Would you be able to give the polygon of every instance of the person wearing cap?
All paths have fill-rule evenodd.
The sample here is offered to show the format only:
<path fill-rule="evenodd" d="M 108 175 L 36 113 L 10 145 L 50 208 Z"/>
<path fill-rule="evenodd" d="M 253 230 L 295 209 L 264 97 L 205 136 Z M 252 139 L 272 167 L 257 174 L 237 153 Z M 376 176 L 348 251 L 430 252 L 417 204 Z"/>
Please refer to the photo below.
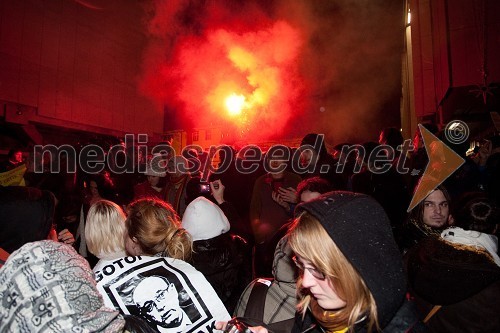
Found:
<path fill-rule="evenodd" d="M 403 332 L 417 322 L 416 313 L 410 309 L 411 304 L 405 301 L 406 283 L 401 256 L 393 237 L 389 220 L 382 207 L 375 200 L 368 196 L 349 192 L 330 192 L 314 200 L 298 206 L 296 211 L 297 217 L 288 234 L 290 245 L 295 255 L 295 261 L 301 273 L 297 283 L 301 291 L 298 307 L 300 314 L 294 330 L 300 327 L 302 331 L 315 322 L 328 331 L 375 331 L 381 329 Z"/>
<path fill-rule="evenodd" d="M 147 176 L 147 180 L 138 184 L 134 186 L 134 200 L 147 197 L 151 197 L 159 199 L 164 200 L 166 195 L 166 172 L 164 171 L 161 172 L 153 170 L 152 166 L 148 166 L 145 175 Z"/>
<path fill-rule="evenodd" d="M 401 256 L 393 237 L 389 220 L 382 207 L 371 197 L 357 193 L 337 191 L 327 193 L 311 201 L 298 205 L 296 209 L 296 218 L 288 234 L 288 240 L 294 254 L 294 260 L 299 270 L 297 285 L 299 292 L 298 310 L 292 332 L 372 332 L 376 331 L 393 332 L 409 332 L 420 326 L 413 303 L 405 299 L 407 285 Z M 216 327 L 222 328 L 225 323 L 217 323 Z M 267 331 L 259 328 L 254 330 L 260 332 Z"/>

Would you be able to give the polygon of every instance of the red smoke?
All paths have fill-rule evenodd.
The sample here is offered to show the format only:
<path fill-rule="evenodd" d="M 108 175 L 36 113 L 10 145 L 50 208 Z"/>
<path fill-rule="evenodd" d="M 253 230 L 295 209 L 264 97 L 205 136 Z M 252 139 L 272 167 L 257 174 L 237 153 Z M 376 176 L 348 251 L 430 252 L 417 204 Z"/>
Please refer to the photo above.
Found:
<path fill-rule="evenodd" d="M 225 133 L 231 133 L 234 139 L 245 139 L 260 140 L 280 135 L 292 114 L 292 105 L 302 91 L 302 85 L 298 77 L 298 57 L 302 42 L 302 38 L 298 31 L 283 20 L 272 23 L 264 19 L 261 24 L 257 22 L 246 28 L 239 22 L 234 29 L 205 26 L 202 34 L 181 31 L 181 36 L 177 36 L 169 57 L 156 64 L 154 71 L 149 71 L 143 80 L 142 87 L 146 94 L 158 101 L 162 101 L 178 116 L 182 115 L 190 121 L 193 127 L 223 127 Z M 226 102 L 227 97 L 244 96 L 243 108 L 239 114 L 229 112 Z M 166 42 L 163 52 L 167 53 L 169 49 Z M 159 29 L 156 17 L 156 22 L 155 29 Z M 162 46 L 157 45 L 158 52 Z M 213 23 L 215 27 L 221 24 Z"/>
<path fill-rule="evenodd" d="M 208 1 L 188 0 L 150 0 L 151 7 L 146 9 L 147 36 L 139 82 L 142 93 L 156 103 L 160 112 L 165 112 L 165 129 L 187 129 L 198 127 L 220 127 L 228 134 L 235 134 L 232 139 L 254 143 L 268 139 L 299 138 L 309 132 L 324 133 L 329 144 L 349 141 L 360 142 L 377 139 L 381 128 L 388 126 L 399 126 L 399 113 L 401 90 L 401 56 L 404 27 L 402 23 L 403 3 L 399 0 L 370 1 L 362 0 L 212 0 Z M 242 112 L 228 113 L 225 99 L 231 95 L 240 103 L 242 95 L 245 102 Z M 224 143 L 234 143 L 224 138 Z"/>

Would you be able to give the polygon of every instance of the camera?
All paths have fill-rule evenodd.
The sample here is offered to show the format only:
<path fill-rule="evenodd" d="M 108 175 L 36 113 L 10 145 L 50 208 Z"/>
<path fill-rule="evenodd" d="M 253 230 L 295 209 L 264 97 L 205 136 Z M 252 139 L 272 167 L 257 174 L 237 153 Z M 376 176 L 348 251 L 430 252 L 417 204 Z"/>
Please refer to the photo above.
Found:
<path fill-rule="evenodd" d="M 200 183 L 199 186 L 199 193 L 201 194 L 206 193 L 210 193 L 210 184 L 206 183 Z"/>

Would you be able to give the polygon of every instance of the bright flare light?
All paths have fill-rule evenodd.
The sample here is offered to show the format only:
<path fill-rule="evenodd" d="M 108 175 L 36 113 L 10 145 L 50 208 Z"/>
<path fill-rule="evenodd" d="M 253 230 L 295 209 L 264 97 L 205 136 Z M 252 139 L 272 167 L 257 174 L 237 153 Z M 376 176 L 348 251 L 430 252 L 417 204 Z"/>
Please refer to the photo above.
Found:
<path fill-rule="evenodd" d="M 237 115 L 241 114 L 243 108 L 245 103 L 245 96 L 241 95 L 237 95 L 234 93 L 228 97 L 226 98 L 225 103 L 226 106 L 229 113 L 229 114 L 233 115 Z"/>

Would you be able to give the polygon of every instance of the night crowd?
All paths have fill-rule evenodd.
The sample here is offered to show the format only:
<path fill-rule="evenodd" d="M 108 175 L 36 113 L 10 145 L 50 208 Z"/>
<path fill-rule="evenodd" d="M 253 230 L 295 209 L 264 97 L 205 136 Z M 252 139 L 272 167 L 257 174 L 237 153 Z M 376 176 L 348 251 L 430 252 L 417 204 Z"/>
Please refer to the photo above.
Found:
<path fill-rule="evenodd" d="M 238 151 L 219 151 L 219 160 L 226 163 L 223 170 L 185 172 L 178 166 L 203 165 L 208 155 L 189 149 L 176 156 L 160 156 L 167 166 L 160 170 L 147 165 L 145 173 L 116 174 L 107 170 L 96 174 L 58 172 L 24 176 L 25 186 L 0 186 L 0 332 L 207 332 L 216 328 L 234 333 L 248 326 L 255 332 L 500 332 L 500 261 L 498 247 L 500 212 L 500 136 L 491 134 L 472 152 L 468 143 L 453 144 L 431 123 L 424 126 L 464 159 L 464 163 L 407 213 L 410 202 L 429 161 L 420 133 L 416 132 L 411 151 L 400 151 L 404 141 L 399 129 L 387 128 L 381 131 L 379 142 L 341 143 L 328 149 L 320 134 L 308 134 L 302 140 L 298 153 L 284 158 L 278 154 L 264 154 L 253 172 L 241 173 L 237 166 L 251 163 Z M 214 319 L 212 328 L 195 327 L 207 297 L 222 303 L 229 316 Z M 159 263 L 164 266 L 174 271 L 179 280 L 208 282 L 208 291 L 190 294 L 189 283 L 172 282 L 172 277 L 159 267 L 151 274 L 145 272 L 145 263 Z M 7 172 L 23 165 L 22 152 L 12 149 L 0 172 Z M 381 172 L 376 156 L 391 155 L 389 166 Z M 126 281 L 133 271 L 134 287 L 113 287 L 118 281 Z M 299 170 L 292 167 L 292 156 L 296 156 L 300 165 L 313 166 Z M 349 153 L 342 147 L 359 147 L 365 154 Z M 124 307 L 117 300 L 118 292 L 127 295 Z M 207 313 L 216 311 L 205 305 Z M 396 167 L 405 166 L 405 174 Z"/>

